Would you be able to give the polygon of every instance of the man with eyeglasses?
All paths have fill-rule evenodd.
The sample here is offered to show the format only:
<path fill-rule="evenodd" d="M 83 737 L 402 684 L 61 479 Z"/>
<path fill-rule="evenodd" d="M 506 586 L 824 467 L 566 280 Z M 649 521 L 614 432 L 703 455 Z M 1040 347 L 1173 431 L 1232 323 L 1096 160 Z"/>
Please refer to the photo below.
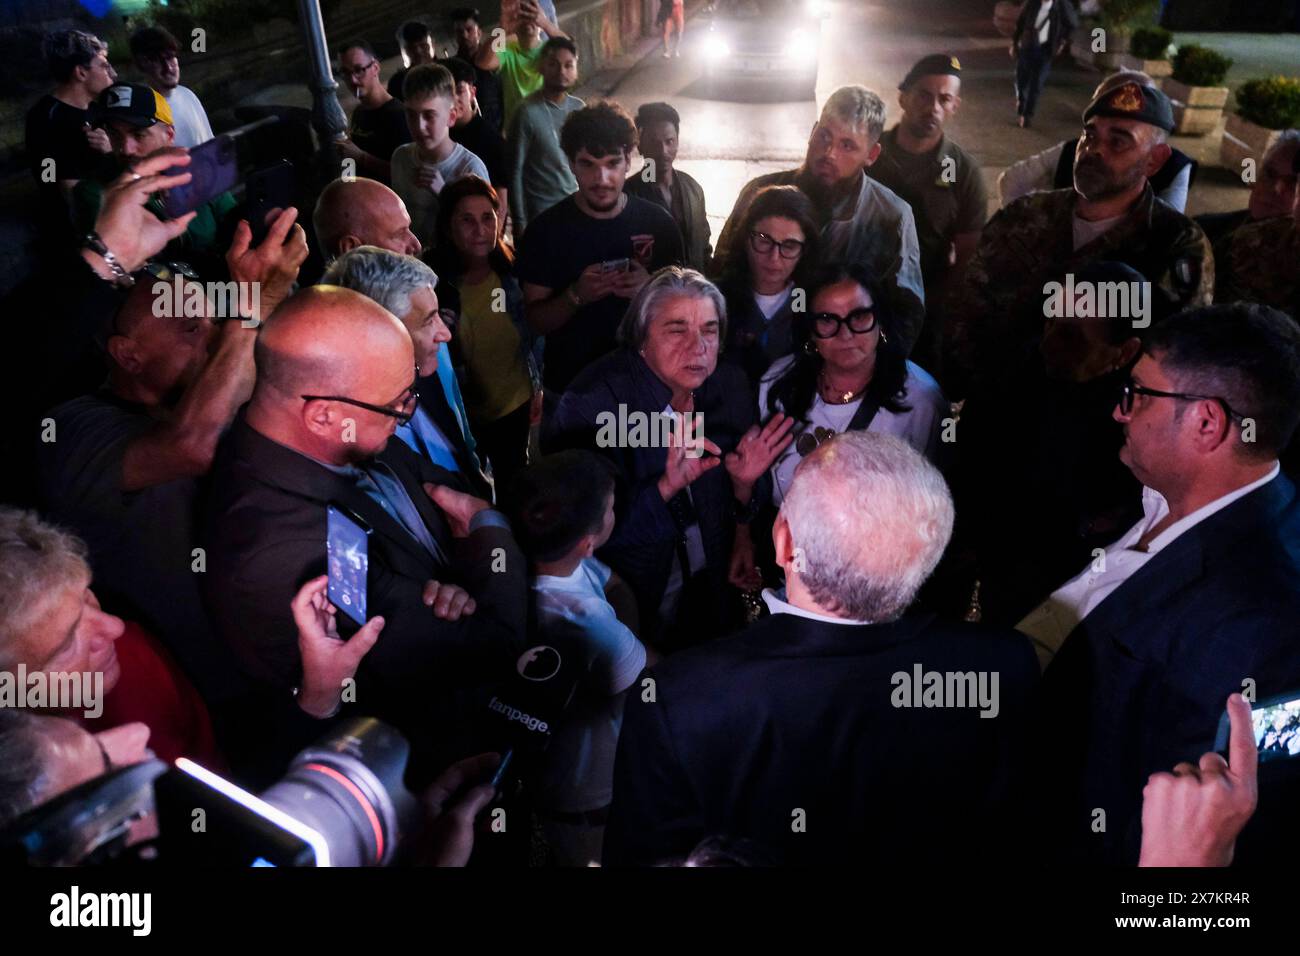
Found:
<path fill-rule="evenodd" d="M 203 562 L 196 563 L 197 534 L 194 511 L 201 483 L 211 466 L 218 441 L 252 391 L 257 324 L 287 295 L 308 252 L 304 230 L 295 223 L 296 210 L 288 209 L 274 219 L 264 242 L 253 248 L 249 225 L 241 222 L 226 260 L 233 280 L 246 288 L 256 282 L 260 292 L 245 315 L 215 320 L 191 269 L 180 263 L 150 262 L 134 274 L 134 284 L 108 322 L 99 342 L 108 364 L 107 382 L 97 390 L 64 403 L 46 413 L 57 439 L 37 446 L 38 486 L 45 513 L 84 538 L 96 573 L 96 587 L 107 601 L 157 634 L 214 708 L 238 697 L 244 690 L 228 651 L 220 645 L 204 613 L 197 585 Z M 183 306 L 204 301 L 203 315 Z"/>
<path fill-rule="evenodd" d="M 164 97 L 170 107 L 174 120 L 176 145 L 191 148 L 213 138 L 214 134 L 204 107 L 193 90 L 180 84 L 179 43 L 169 31 L 160 26 L 146 26 L 135 30 L 130 39 L 130 49 L 137 68 L 149 79 L 150 85 Z"/>
<path fill-rule="evenodd" d="M 891 190 L 868 176 L 865 170 L 879 159 L 886 107 L 878 95 L 862 86 L 854 85 L 838 88 L 826 102 L 810 134 L 804 163 L 797 169 L 762 175 L 749 182 L 742 190 L 716 244 L 713 260 L 715 272 L 724 269 L 733 243 L 745 241 L 740 232 L 749 205 L 765 186 L 794 184 L 812 200 L 821 224 L 821 254 L 824 261 L 858 262 L 881 282 L 885 301 L 896 320 L 903 352 L 909 353 L 920 334 L 925 312 L 925 297 L 915 219 L 910 206 Z"/>
<path fill-rule="evenodd" d="M 384 621 L 378 640 L 358 669 L 354 696 L 357 712 L 389 720 L 409 737 L 418 763 L 424 756 L 451 759 L 470 755 L 471 727 L 482 705 L 475 689 L 510 674 L 525 643 L 527 565 L 499 512 L 469 493 L 462 475 L 436 465 L 393 435 L 415 415 L 419 402 L 414 345 L 410 333 L 394 315 L 358 291 L 320 284 L 299 291 L 284 302 L 260 332 L 255 346 L 256 386 L 218 453 L 207 515 L 207 570 L 200 585 L 219 633 L 235 649 L 248 675 L 269 693 L 288 701 L 300 679 L 301 661 L 290 604 L 300 586 L 326 572 L 327 508 L 333 503 L 369 526 L 367 610 Z M 339 614 L 339 633 L 349 637 L 358 626 Z"/>
<path fill-rule="evenodd" d="M 1142 519 L 1017 625 L 1032 640 L 1046 669 L 1042 697 L 1046 710 L 1040 721 L 1049 772 L 1043 805 L 1044 823 L 1062 856 L 1130 864 L 1137 859 L 1141 795 L 1147 776 L 1212 750 L 1225 697 L 1249 687 L 1260 700 L 1300 686 L 1300 654 L 1295 637 L 1300 615 L 1300 505 L 1293 482 L 1281 473 L 1278 458 L 1300 424 L 1300 327 L 1277 310 L 1255 305 L 1219 305 L 1188 310 L 1154 327 L 1113 412 L 1125 433 L 1120 458 L 1144 486 Z M 1094 829 L 1095 807 L 1106 810 L 1105 832 Z"/>
<path fill-rule="evenodd" d="M 340 73 L 359 102 L 351 116 L 347 139 L 337 144 L 342 157 L 355 161 L 354 175 L 369 176 L 387 184 L 391 182 L 390 163 L 393 152 L 399 147 L 412 141 L 403 104 L 389 93 L 381 79 L 379 60 L 372 46 L 365 40 L 354 40 L 341 47 L 339 55 Z"/>

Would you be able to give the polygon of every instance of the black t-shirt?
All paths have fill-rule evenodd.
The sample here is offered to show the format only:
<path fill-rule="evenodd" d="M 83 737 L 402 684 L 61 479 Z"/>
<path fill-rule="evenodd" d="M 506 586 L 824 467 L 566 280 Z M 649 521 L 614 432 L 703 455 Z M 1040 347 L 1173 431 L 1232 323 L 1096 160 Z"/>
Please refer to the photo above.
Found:
<path fill-rule="evenodd" d="M 405 66 L 392 75 L 386 86 L 387 92 L 393 97 L 399 101 L 403 99 L 403 86 L 404 80 L 409 70 Z"/>
<path fill-rule="evenodd" d="M 85 128 L 89 120 L 89 111 L 69 105 L 47 94 L 27 112 L 25 138 L 26 150 L 31 170 L 38 182 L 43 184 L 44 160 L 54 159 L 54 176 L 56 180 L 80 180 L 101 169 L 101 155 L 95 152 L 86 141 Z"/>
<path fill-rule="evenodd" d="M 393 99 L 376 109 L 367 109 L 360 105 L 353 111 L 349 136 L 358 147 L 367 153 L 385 162 L 389 162 L 394 151 L 400 146 L 412 141 L 405 115 L 404 107 L 401 101 Z"/>
<path fill-rule="evenodd" d="M 631 195 L 624 210 L 613 219 L 593 219 L 578 208 L 575 196 L 567 197 L 531 221 L 523 239 L 517 267 L 518 280 L 560 291 L 572 284 L 586 267 L 594 263 L 624 258 L 637 258 L 631 237 L 645 234 L 653 238 L 648 250 L 643 251 L 642 264 L 651 272 L 668 265 L 682 263 L 684 254 L 680 233 L 670 214 L 661 207 Z M 558 395 L 588 363 L 612 350 L 616 344 L 616 332 L 629 303 L 628 299 L 611 295 L 579 308 L 564 326 L 546 335 L 544 385 Z"/>
<path fill-rule="evenodd" d="M 481 115 L 475 115 L 466 125 L 451 128 L 450 135 L 453 141 L 460 144 L 480 158 L 488 170 L 490 181 L 493 185 L 499 187 L 508 185 L 504 165 L 504 142 L 500 134 L 492 130 Z"/>
<path fill-rule="evenodd" d="M 503 97 L 501 79 L 497 72 L 482 69 L 475 65 L 476 81 L 476 96 L 483 119 L 491 129 L 502 135 L 504 126 Z"/>

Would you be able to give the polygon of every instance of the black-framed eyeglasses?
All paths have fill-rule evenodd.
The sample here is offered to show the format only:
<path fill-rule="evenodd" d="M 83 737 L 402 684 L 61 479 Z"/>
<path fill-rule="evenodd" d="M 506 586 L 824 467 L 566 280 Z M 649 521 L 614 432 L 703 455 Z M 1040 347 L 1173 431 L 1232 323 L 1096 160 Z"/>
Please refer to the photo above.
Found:
<path fill-rule="evenodd" d="M 156 280 L 166 282 L 172 282 L 179 276 L 189 280 L 200 281 L 200 276 L 191 266 L 183 262 L 162 262 L 148 261 L 131 275 L 137 283 L 144 281 L 145 277 L 151 277 Z M 110 323 L 109 337 L 120 335 L 119 320 L 121 308 L 113 313 Z"/>
<path fill-rule="evenodd" d="M 777 240 L 773 237 L 759 231 L 751 231 L 749 235 L 750 245 L 758 255 L 767 255 L 775 245 L 778 250 L 780 257 L 789 260 L 796 259 L 800 257 L 805 247 L 805 242 L 796 239 Z"/>
<path fill-rule="evenodd" d="M 363 66 L 352 68 L 342 68 L 341 71 L 344 75 L 352 77 L 364 75 L 369 69 L 378 62 L 373 59 Z"/>
<path fill-rule="evenodd" d="M 300 395 L 304 401 L 334 401 L 362 408 L 395 419 L 399 426 L 407 425 L 413 417 L 418 404 L 419 393 L 416 386 L 420 376 L 420 369 L 416 365 L 414 381 L 397 401 L 397 407 L 377 405 L 342 396 L 324 395 Z"/>
<path fill-rule="evenodd" d="M 1149 388 L 1138 384 L 1130 378 L 1120 385 L 1118 404 L 1121 415 L 1131 415 L 1135 395 L 1144 395 L 1154 397 L 1164 397 L 1187 401 L 1213 401 L 1221 404 L 1231 419 L 1242 421 L 1244 416 L 1234 411 L 1227 401 L 1219 396 L 1214 396 L 1165 391 Z"/>
<path fill-rule="evenodd" d="M 844 317 L 828 312 L 813 313 L 812 318 L 812 331 L 816 338 L 831 339 L 838 335 L 841 326 L 847 325 L 853 334 L 865 334 L 876 328 L 877 320 L 874 307 L 861 307 L 851 311 Z"/>

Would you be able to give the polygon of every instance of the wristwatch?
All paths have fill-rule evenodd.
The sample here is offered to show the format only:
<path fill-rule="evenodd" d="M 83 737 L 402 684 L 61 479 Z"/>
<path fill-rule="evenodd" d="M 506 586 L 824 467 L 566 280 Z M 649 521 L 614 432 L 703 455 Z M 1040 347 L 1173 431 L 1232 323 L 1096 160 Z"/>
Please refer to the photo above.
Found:
<path fill-rule="evenodd" d="M 135 279 L 121 264 L 117 258 L 108 248 L 96 231 L 92 230 L 86 234 L 83 240 L 83 247 L 88 248 L 100 256 L 108 266 L 113 275 L 113 283 L 129 288 L 135 285 Z"/>

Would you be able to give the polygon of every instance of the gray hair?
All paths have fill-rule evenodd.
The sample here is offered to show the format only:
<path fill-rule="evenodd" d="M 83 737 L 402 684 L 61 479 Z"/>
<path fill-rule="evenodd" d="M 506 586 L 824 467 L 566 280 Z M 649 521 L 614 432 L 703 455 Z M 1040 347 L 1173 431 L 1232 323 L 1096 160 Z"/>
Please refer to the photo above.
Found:
<path fill-rule="evenodd" d="M 15 642 L 32 627 L 49 605 L 50 600 L 75 581 L 88 579 L 90 575 L 86 547 L 80 539 L 43 521 L 33 512 L 6 507 L 0 509 L 0 667 L 12 667 Z"/>
<path fill-rule="evenodd" d="M 882 623 L 901 617 L 938 562 L 950 538 L 954 519 L 954 506 L 947 485 L 938 470 L 908 444 L 893 436 L 867 431 L 852 431 L 834 436 L 799 466 L 780 509 L 803 563 L 795 565 L 800 580 L 819 605 L 845 618 Z"/>
<path fill-rule="evenodd" d="M 883 131 L 886 115 L 885 104 L 877 94 L 862 85 L 848 85 L 839 88 L 833 92 L 824 105 L 820 115 L 822 119 L 832 116 L 847 124 L 857 132 L 865 132 L 873 143 L 879 141 Z"/>
<path fill-rule="evenodd" d="M 1300 129 L 1291 128 L 1280 131 L 1276 140 L 1265 152 L 1261 164 L 1266 164 L 1274 155 L 1283 150 L 1291 150 L 1300 149 Z"/>
<path fill-rule="evenodd" d="M 50 726 L 50 718 L 27 711 L 10 708 L 0 708 L 0 828 L 4 827 L 46 800 L 53 786 L 46 758 L 48 753 L 46 739 Z"/>
<path fill-rule="evenodd" d="M 423 287 L 435 288 L 439 278 L 430 267 L 417 258 L 373 246 L 364 245 L 355 248 L 340 256 L 332 262 L 321 278 L 320 283 L 344 287 L 366 295 L 400 319 L 404 318 L 411 309 L 410 298 Z"/>
<path fill-rule="evenodd" d="M 668 266 L 657 271 L 631 302 L 621 323 L 618 334 L 619 341 L 637 351 L 645 343 L 650 323 L 665 300 L 678 297 L 706 299 L 713 303 L 719 318 L 719 341 L 726 340 L 726 308 L 724 296 L 715 285 L 696 270 L 677 266 Z"/>

